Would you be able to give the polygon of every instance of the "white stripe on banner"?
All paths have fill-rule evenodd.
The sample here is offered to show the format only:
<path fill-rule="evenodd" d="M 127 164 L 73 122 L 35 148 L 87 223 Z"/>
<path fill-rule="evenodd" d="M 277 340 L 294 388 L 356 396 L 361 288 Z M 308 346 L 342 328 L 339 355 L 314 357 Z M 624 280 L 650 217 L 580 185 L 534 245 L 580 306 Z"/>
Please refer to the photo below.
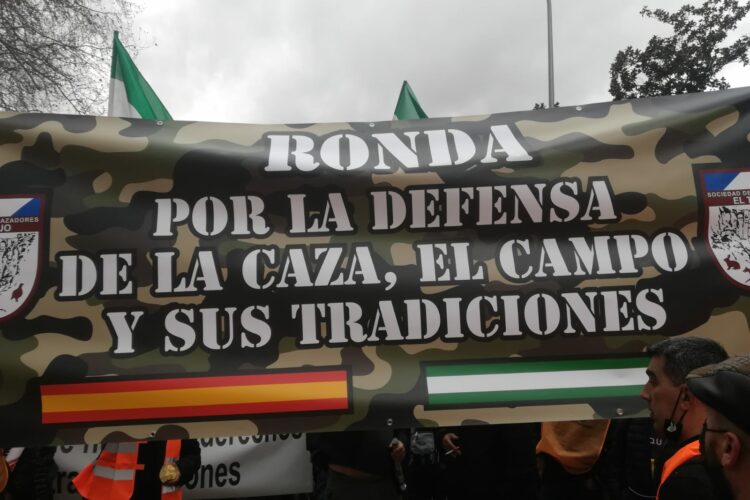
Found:
<path fill-rule="evenodd" d="M 32 200 L 32 198 L 0 198 L 0 217 L 9 217 L 13 215 L 26 204 Z"/>
<path fill-rule="evenodd" d="M 750 188 L 750 172 L 742 172 L 735 176 L 732 180 L 725 188 L 725 190 L 737 190 L 746 189 Z"/>
<path fill-rule="evenodd" d="M 529 390 L 556 389 L 642 385 L 648 380 L 644 368 L 585 370 L 500 374 L 463 375 L 428 377 L 427 382 L 428 393 L 435 394 Z"/>

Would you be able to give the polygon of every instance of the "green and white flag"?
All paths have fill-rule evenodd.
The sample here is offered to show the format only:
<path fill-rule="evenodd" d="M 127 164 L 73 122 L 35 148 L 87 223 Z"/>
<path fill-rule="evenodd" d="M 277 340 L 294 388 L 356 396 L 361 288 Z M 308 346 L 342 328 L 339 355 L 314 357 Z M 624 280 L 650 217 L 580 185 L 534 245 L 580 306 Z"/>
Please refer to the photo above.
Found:
<path fill-rule="evenodd" d="M 648 364 L 648 357 L 585 359 L 542 361 L 515 359 L 499 363 L 431 364 L 425 365 L 425 372 L 429 406 L 500 406 L 515 403 L 566 403 L 589 400 L 593 398 L 638 397 L 647 379 L 645 369 Z"/>
<path fill-rule="evenodd" d="M 406 80 L 402 84 L 401 92 L 394 112 L 394 119 L 401 120 L 423 119 L 428 117 L 421 107 L 413 91 Z"/>
<path fill-rule="evenodd" d="M 156 94 L 135 65 L 124 46 L 120 42 L 117 31 L 114 35 L 109 95 L 108 116 L 131 118 L 139 118 L 157 120 L 172 120 L 171 116 Z"/>

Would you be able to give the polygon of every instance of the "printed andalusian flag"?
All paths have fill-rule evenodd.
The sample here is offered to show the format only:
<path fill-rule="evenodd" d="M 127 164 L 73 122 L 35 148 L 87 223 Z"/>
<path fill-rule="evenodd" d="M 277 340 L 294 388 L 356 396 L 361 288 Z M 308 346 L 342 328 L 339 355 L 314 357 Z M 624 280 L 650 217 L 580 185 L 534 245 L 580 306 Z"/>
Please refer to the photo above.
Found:
<path fill-rule="evenodd" d="M 424 119 L 428 117 L 421 107 L 413 91 L 406 80 L 402 83 L 402 87 L 394 113 L 394 118 L 400 120 Z"/>
<path fill-rule="evenodd" d="M 425 365 L 425 372 L 429 406 L 506 406 L 513 403 L 567 403 L 605 397 L 625 397 L 638 396 L 647 378 L 645 370 L 649 360 L 645 356 L 630 358 L 584 359 L 542 361 L 515 359 L 497 363 L 446 363 Z"/>
<path fill-rule="evenodd" d="M 42 423 L 74 423 L 207 417 L 262 414 L 310 412 L 339 410 L 346 411 L 349 407 L 349 374 L 343 368 L 311 371 L 279 372 L 247 375 L 104 381 L 63 384 L 41 385 Z"/>
<path fill-rule="evenodd" d="M 117 31 L 114 34 L 109 97 L 108 116 L 162 120 L 172 120 L 171 116 L 156 94 L 135 65 L 125 48 L 121 43 Z"/>

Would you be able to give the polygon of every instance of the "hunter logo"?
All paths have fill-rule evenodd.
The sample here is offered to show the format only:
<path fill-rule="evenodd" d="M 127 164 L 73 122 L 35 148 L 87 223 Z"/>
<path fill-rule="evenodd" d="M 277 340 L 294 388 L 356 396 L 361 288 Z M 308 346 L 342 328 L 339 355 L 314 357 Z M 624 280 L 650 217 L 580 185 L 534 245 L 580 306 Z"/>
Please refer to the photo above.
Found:
<path fill-rule="evenodd" d="M 750 169 L 735 169 L 733 170 L 705 170 L 701 172 L 704 208 L 704 238 L 716 264 L 722 272 L 727 277 L 737 286 L 750 291 Z"/>
<path fill-rule="evenodd" d="M 0 323 L 10 319 L 22 310 L 30 301 L 36 289 L 41 268 L 42 245 L 44 222 L 44 197 L 40 195 L 18 195 L 14 196 L 0 195 Z"/>

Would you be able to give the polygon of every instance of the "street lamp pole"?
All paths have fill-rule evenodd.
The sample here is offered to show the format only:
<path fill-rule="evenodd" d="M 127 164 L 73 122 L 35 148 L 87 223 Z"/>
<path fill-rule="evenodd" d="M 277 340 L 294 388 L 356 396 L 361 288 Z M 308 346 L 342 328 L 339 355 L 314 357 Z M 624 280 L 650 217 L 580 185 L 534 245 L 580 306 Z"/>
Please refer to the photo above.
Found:
<path fill-rule="evenodd" d="M 551 110 L 555 103 L 554 92 L 554 74 L 553 51 L 552 17 L 552 11 L 551 0 L 547 0 L 547 11 L 548 45 L 548 76 L 549 102 L 548 106 Z"/>

